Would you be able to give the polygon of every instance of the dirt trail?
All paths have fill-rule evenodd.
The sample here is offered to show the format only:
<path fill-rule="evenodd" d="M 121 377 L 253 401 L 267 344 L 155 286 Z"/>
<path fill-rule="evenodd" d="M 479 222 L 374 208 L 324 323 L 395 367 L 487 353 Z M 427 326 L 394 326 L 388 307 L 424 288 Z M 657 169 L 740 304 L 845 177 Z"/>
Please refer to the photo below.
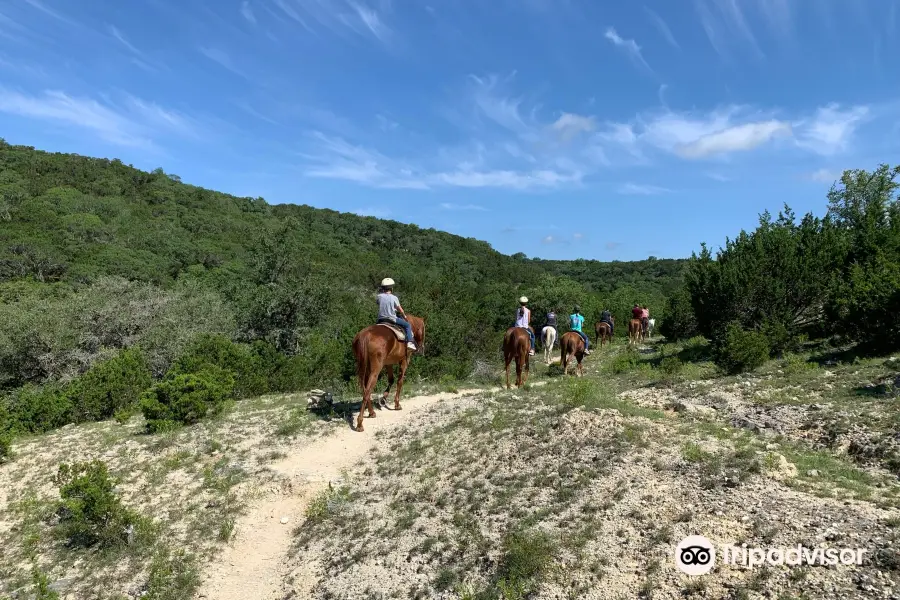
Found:
<path fill-rule="evenodd" d="M 282 598 L 283 567 L 293 539 L 292 530 L 303 521 L 306 507 L 310 500 L 331 481 L 340 478 L 343 470 L 357 466 L 372 448 L 378 431 L 397 426 L 438 402 L 470 395 L 485 390 L 462 390 L 457 393 L 444 393 L 403 399 L 403 411 L 380 410 L 375 419 L 365 419 L 365 432 L 355 432 L 348 427 L 304 447 L 269 466 L 283 482 L 281 488 L 269 486 L 262 491 L 262 496 L 237 523 L 232 543 L 225 548 L 214 564 L 209 566 L 197 597 L 209 600 L 273 600 Z"/>

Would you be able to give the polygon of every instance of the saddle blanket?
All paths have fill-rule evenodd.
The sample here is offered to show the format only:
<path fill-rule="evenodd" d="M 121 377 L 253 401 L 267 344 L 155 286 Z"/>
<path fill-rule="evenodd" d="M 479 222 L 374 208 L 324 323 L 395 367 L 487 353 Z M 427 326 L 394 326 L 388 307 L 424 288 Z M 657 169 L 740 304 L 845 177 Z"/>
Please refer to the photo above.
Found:
<path fill-rule="evenodd" d="M 387 322 L 381 322 L 376 324 L 385 327 L 391 330 L 395 335 L 399 341 L 405 341 L 406 339 L 405 332 L 404 328 L 399 325 L 393 323 Z"/>

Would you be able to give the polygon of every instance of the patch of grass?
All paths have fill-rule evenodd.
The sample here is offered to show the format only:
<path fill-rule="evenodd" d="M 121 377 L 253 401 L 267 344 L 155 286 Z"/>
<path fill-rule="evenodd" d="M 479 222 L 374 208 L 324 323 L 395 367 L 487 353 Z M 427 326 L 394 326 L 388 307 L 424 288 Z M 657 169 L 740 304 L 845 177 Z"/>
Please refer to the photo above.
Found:
<path fill-rule="evenodd" d="M 200 573 L 195 556 L 181 549 L 174 551 L 163 549 L 155 555 L 150 566 L 146 590 L 142 596 L 142 600 L 182 600 L 193 597 L 200 584 Z"/>
<path fill-rule="evenodd" d="M 304 408 L 296 407 L 290 411 L 287 419 L 278 425 L 274 433 L 279 436 L 290 437 L 300 434 L 306 434 L 311 432 L 313 428 L 313 424 L 316 417 Z"/>

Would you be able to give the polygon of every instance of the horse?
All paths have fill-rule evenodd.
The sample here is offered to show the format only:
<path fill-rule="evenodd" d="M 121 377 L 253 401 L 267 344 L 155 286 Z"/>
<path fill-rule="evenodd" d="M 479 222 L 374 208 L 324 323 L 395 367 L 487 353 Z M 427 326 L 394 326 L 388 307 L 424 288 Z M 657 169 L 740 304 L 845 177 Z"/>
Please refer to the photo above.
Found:
<path fill-rule="evenodd" d="M 595 345 L 602 349 L 604 340 L 607 344 L 611 344 L 612 337 L 610 325 L 606 322 L 602 321 L 595 324 Z"/>
<path fill-rule="evenodd" d="M 573 356 L 577 361 L 577 372 L 578 376 L 583 376 L 582 360 L 585 355 L 585 343 L 581 336 L 576 332 L 570 331 L 563 335 L 560 342 L 561 350 L 561 365 L 565 374 L 568 374 L 568 365 Z"/>
<path fill-rule="evenodd" d="M 528 334 L 523 328 L 517 327 L 511 327 L 505 332 L 503 343 L 503 348 L 505 365 L 507 389 L 510 389 L 509 372 L 510 368 L 510 364 L 515 358 L 516 374 L 516 386 L 521 387 L 525 384 L 530 368 L 529 354 L 530 348 L 530 339 Z"/>
<path fill-rule="evenodd" d="M 643 341 L 643 336 L 641 319 L 632 318 L 629 323 L 628 331 L 629 341 L 629 346 Z"/>
<path fill-rule="evenodd" d="M 655 326 L 655 318 L 650 318 L 648 324 L 648 328 L 647 337 L 648 339 L 652 339 L 652 334 L 654 330 Z"/>
<path fill-rule="evenodd" d="M 394 410 L 401 410 L 400 398 L 410 358 L 406 339 L 399 340 L 396 332 L 401 330 L 390 325 L 382 323 L 366 327 L 355 336 L 352 346 L 356 361 L 358 382 L 363 392 L 363 398 L 357 421 L 357 431 L 363 432 L 363 413 L 368 406 L 368 418 L 376 417 L 372 401 L 372 394 L 382 370 L 386 368 L 388 372 L 388 387 L 383 394 L 382 403 L 386 403 L 390 390 L 394 383 L 394 365 L 399 365 L 399 374 L 394 402 Z M 407 315 L 407 319 L 411 326 L 417 349 L 416 353 L 424 354 L 425 323 L 423 318 Z"/>
<path fill-rule="evenodd" d="M 544 351 L 545 361 L 548 366 L 551 362 L 551 354 L 557 339 L 557 332 L 555 328 L 551 326 L 546 326 L 542 329 L 541 336 L 541 343 Z"/>

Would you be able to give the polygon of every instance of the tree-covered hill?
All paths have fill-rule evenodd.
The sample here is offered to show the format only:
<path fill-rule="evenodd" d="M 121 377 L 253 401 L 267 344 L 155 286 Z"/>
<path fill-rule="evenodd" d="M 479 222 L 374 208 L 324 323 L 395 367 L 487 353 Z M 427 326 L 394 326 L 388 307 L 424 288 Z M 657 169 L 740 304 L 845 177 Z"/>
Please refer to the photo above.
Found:
<path fill-rule="evenodd" d="M 357 331 L 374 320 L 376 285 L 386 275 L 398 281 L 396 290 L 408 312 L 427 318 L 427 356 L 416 358 L 413 373 L 430 377 L 465 377 L 483 360 L 499 361 L 496 351 L 503 332 L 512 322 L 519 295 L 530 297 L 536 326 L 551 306 L 566 312 L 579 303 L 590 323 L 607 306 L 624 318 L 634 300 L 661 309 L 665 291 L 678 276 L 676 262 L 615 263 L 542 261 L 500 254 L 487 243 L 413 225 L 296 205 L 270 205 L 261 198 L 241 198 L 189 185 L 159 169 L 150 174 L 114 160 L 45 152 L 0 141 L 0 390 L 7 394 L 6 406 L 48 406 L 34 394 L 65 395 L 97 366 L 131 348 L 148 367 L 153 378 L 163 377 L 181 357 L 214 338 L 253 348 L 256 358 L 280 373 L 269 375 L 268 388 L 291 389 L 350 380 L 354 368 L 349 344 Z M 64 421 L 82 410 L 66 405 Z"/>

